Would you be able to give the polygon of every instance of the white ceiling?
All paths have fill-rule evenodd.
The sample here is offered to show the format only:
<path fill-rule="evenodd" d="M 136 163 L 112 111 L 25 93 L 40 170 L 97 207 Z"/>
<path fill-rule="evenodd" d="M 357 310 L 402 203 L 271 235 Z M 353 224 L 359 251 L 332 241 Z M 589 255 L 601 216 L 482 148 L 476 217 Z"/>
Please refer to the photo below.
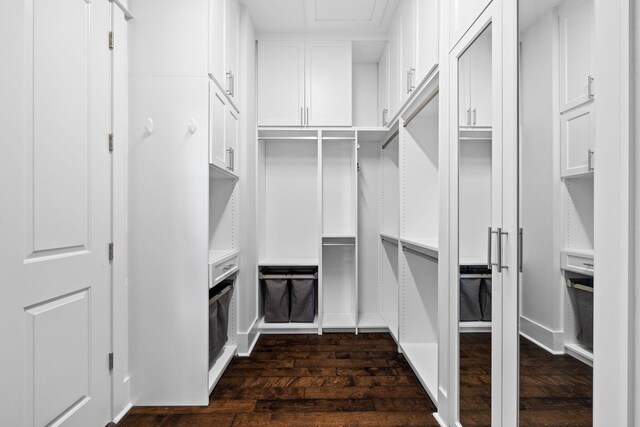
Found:
<path fill-rule="evenodd" d="M 558 6 L 565 0 L 519 0 L 518 6 L 519 8 L 519 28 L 520 34 L 541 18 L 545 13 L 549 11 L 554 7 Z"/>
<path fill-rule="evenodd" d="M 386 32 L 397 6 L 397 0 L 245 0 L 257 33 L 276 33 L 349 32 Z"/>

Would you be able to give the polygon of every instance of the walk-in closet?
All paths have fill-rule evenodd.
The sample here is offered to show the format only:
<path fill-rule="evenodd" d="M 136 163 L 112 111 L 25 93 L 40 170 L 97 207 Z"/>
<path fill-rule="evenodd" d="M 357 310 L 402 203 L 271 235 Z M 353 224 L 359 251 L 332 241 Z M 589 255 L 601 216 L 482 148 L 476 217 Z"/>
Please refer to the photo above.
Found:
<path fill-rule="evenodd" d="M 640 426 L 640 385 L 637 279 L 637 120 L 640 17 L 632 0 L 32 0 L 1 2 L 0 128 L 6 140 L 0 160 L 0 339 L 0 425 L 86 427 L 405 425 L 460 427 L 573 426 Z"/>

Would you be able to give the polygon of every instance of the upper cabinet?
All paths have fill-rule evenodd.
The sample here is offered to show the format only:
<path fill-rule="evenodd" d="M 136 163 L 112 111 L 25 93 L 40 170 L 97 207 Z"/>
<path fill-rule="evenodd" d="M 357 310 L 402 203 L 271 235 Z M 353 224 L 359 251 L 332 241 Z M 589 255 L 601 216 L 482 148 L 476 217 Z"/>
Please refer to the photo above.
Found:
<path fill-rule="evenodd" d="M 439 12 L 437 0 L 401 0 L 388 32 L 390 69 L 389 76 L 390 104 L 391 116 L 394 116 L 434 68 L 438 62 L 439 42 Z"/>
<path fill-rule="evenodd" d="M 238 98 L 238 57 L 240 22 L 240 8 L 238 0 L 210 0 L 209 4 L 210 18 L 210 26 L 209 72 L 224 89 L 228 96 L 236 103 Z"/>
<path fill-rule="evenodd" d="M 471 26 L 489 4 L 492 0 L 451 0 L 443 2 L 443 6 L 449 8 L 449 18 L 450 24 L 449 28 L 450 42 L 450 48 L 453 48 L 464 34 Z"/>
<path fill-rule="evenodd" d="M 491 80 L 492 76 L 491 69 L 492 54 L 491 49 L 491 27 L 488 27 L 478 38 L 459 60 L 459 90 L 460 94 L 459 113 L 461 127 L 492 127 L 492 103 Z"/>
<path fill-rule="evenodd" d="M 389 98 L 389 45 L 387 44 L 384 49 L 378 63 L 378 91 L 379 115 L 380 119 L 379 124 L 383 126 L 388 126 L 390 118 L 389 115 L 390 111 Z"/>
<path fill-rule="evenodd" d="M 594 97 L 593 86 L 594 82 L 593 78 L 594 36 L 594 7 L 593 0 L 577 0 L 564 3 L 558 10 L 559 22 L 560 86 L 560 111 L 563 112 L 590 101 Z"/>
<path fill-rule="evenodd" d="M 258 126 L 352 126 L 352 54 L 350 41 L 314 41 L 261 40 L 258 44 Z"/>

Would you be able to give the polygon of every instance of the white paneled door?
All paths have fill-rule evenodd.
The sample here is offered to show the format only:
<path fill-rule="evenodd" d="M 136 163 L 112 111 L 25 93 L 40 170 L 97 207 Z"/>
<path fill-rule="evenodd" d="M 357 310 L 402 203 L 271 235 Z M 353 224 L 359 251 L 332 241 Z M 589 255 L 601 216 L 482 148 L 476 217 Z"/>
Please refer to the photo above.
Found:
<path fill-rule="evenodd" d="M 0 127 L 2 131 L 2 154 L 0 158 L 0 325 L 0 424 L 10 426 L 103 426 L 108 422 L 110 413 L 110 391 L 108 355 L 110 350 L 109 302 L 110 266 L 108 245 L 111 231 L 111 161 L 108 146 L 111 83 L 109 46 L 110 6 L 108 0 L 26 0 L 19 2 L 3 2 L 0 6 L 1 50 L 4 58 L 0 73 Z"/>

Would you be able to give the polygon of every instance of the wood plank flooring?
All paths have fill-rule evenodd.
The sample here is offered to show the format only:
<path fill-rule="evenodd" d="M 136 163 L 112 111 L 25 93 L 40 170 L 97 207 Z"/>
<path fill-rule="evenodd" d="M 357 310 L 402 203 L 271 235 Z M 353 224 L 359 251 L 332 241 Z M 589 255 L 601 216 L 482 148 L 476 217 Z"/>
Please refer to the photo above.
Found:
<path fill-rule="evenodd" d="M 210 397 L 210 405 L 202 407 L 134 407 L 117 426 L 126 427 L 213 426 L 217 427 L 240 426 L 438 426 L 432 414 L 436 409 L 389 334 L 264 335 L 260 338 L 251 357 L 234 359 Z M 521 388 L 520 413 L 522 426 L 592 426 L 592 369 L 569 356 L 553 356 L 525 339 L 521 339 Z M 461 334 L 461 421 L 465 427 L 490 426 L 491 379 L 490 334 Z"/>
<path fill-rule="evenodd" d="M 554 356 L 521 336 L 520 344 L 520 426 L 549 426 L 553 427 L 568 426 L 581 427 L 592 426 L 592 368 L 567 355 Z M 461 351 L 460 366 L 461 397 L 460 416 L 462 424 L 466 427 L 481 427 L 490 426 L 491 380 L 491 349 L 490 334 L 463 333 L 460 337 L 460 347 Z"/>
<path fill-rule="evenodd" d="M 410 368 L 403 355 L 397 353 L 397 344 L 387 332 L 366 334 L 281 335 L 262 335 L 250 358 L 235 358 L 210 397 L 210 405 L 205 407 L 134 407 L 117 426 L 124 427 L 213 426 L 217 427 L 236 426 L 439 426 L 432 415 L 436 409 Z"/>

